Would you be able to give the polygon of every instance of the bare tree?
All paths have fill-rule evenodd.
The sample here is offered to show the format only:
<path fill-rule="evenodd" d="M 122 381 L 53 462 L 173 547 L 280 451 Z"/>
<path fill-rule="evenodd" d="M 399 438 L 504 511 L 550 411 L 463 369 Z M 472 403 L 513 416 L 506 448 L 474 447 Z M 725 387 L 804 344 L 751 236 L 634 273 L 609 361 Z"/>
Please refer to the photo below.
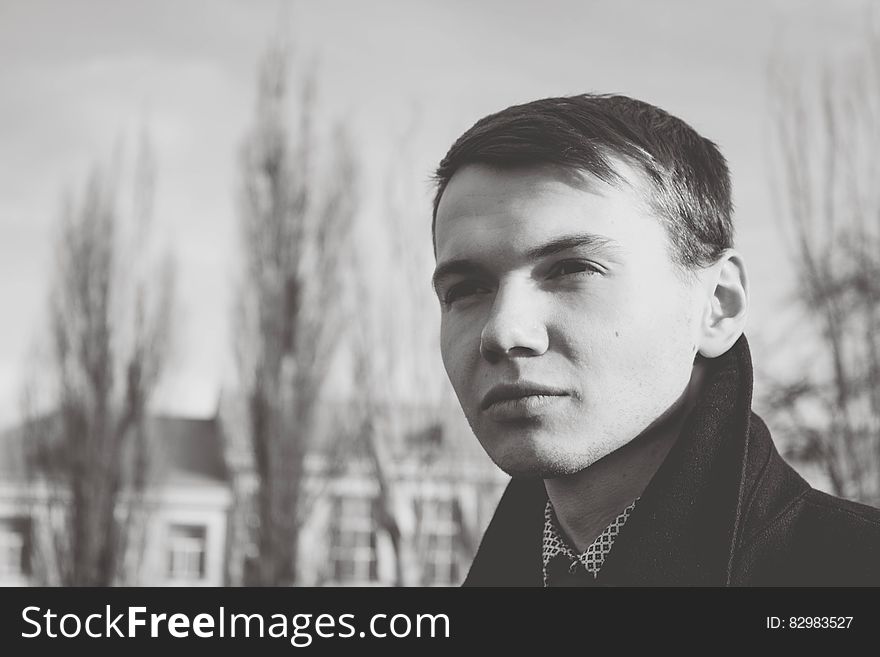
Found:
<path fill-rule="evenodd" d="M 307 75 L 291 97 L 288 92 L 288 55 L 282 47 L 269 48 L 260 65 L 255 122 L 242 147 L 240 212 L 246 273 L 238 297 L 236 317 L 236 351 L 242 387 L 247 397 L 250 441 L 257 480 L 256 505 L 258 520 L 256 542 L 257 554 L 244 575 L 249 583 L 259 585 L 291 585 L 296 580 L 297 536 L 304 517 L 304 465 L 314 422 L 318 398 L 344 327 L 341 268 L 356 207 L 356 167 L 347 136 L 337 123 L 324 132 L 316 125 L 315 76 Z"/>
<path fill-rule="evenodd" d="M 411 130 L 393 150 L 396 159 L 382 183 L 378 210 L 370 219 L 355 255 L 355 267 L 351 269 L 354 303 L 350 315 L 353 321 L 354 376 L 357 386 L 362 445 L 371 465 L 377 488 L 375 520 L 379 531 L 386 534 L 391 544 L 394 556 L 393 586 L 404 586 L 407 582 L 406 553 L 403 534 L 396 506 L 395 451 L 401 443 L 400 387 L 395 385 L 402 375 L 418 386 L 412 378 L 424 346 L 417 342 L 424 334 L 418 323 L 419 296 L 417 286 L 420 279 L 420 252 L 407 237 L 412 235 L 407 209 L 413 211 L 411 188 L 405 184 L 411 181 L 405 170 L 408 161 L 406 143 L 411 136 Z"/>
<path fill-rule="evenodd" d="M 48 544 L 39 544 L 42 579 L 68 586 L 105 586 L 126 581 L 126 559 L 136 520 L 141 517 L 141 494 L 147 484 L 148 448 L 144 422 L 148 402 L 160 376 L 170 338 L 174 266 L 168 256 L 161 263 L 152 256 L 150 238 L 155 166 L 149 144 L 143 139 L 136 168 L 133 198 L 127 212 L 119 198 L 122 185 L 118 177 L 95 169 L 80 198 L 65 203 L 56 244 L 57 263 L 50 295 L 49 331 L 51 335 L 51 357 L 47 383 L 52 388 L 49 414 L 36 418 L 34 409 L 26 408 L 25 432 L 29 471 L 38 490 L 38 504 L 46 506 Z"/>
<path fill-rule="evenodd" d="M 792 63 L 778 63 L 772 73 L 779 198 L 784 227 L 796 270 L 802 322 L 812 327 L 816 348 L 804 365 L 806 376 L 794 381 L 777 381 L 766 402 L 774 410 L 775 419 L 789 435 L 794 448 L 821 461 L 836 494 L 868 502 L 880 502 L 880 184 L 880 35 L 871 31 L 857 57 L 828 67 L 818 73 L 798 71 Z"/>
<path fill-rule="evenodd" d="M 431 522 L 422 520 L 427 489 L 449 476 L 450 460 L 455 458 L 444 429 L 448 390 L 439 357 L 438 307 L 429 283 L 433 262 L 430 231 L 430 205 L 427 181 L 418 179 L 412 149 L 419 123 L 414 118 L 391 147 L 391 158 L 375 185 L 379 198 L 375 212 L 364 216 L 370 222 L 363 224 L 351 274 L 354 305 L 351 312 L 356 386 L 362 445 L 375 478 L 377 493 L 375 504 L 377 529 L 388 537 L 395 558 L 392 585 L 400 586 L 427 584 L 425 564 L 430 548 Z M 401 517 L 407 503 L 413 503 L 414 524 Z M 470 550 L 469 529 L 461 523 L 459 537 Z M 408 491 L 416 490 L 416 499 L 406 499 L 400 488 L 409 477 Z"/>

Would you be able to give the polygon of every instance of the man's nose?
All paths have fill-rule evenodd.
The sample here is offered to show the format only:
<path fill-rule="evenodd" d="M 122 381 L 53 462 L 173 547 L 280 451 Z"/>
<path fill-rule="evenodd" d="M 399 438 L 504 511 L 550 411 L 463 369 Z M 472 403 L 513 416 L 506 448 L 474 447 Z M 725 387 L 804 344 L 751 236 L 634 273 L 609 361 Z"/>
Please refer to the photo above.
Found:
<path fill-rule="evenodd" d="M 497 292 L 481 334 L 480 351 L 483 358 L 491 363 L 497 362 L 505 357 L 527 356 L 537 356 L 546 352 L 549 341 L 547 332 L 540 309 L 540 303 L 536 290 L 530 290 L 527 283 L 501 285 Z"/>

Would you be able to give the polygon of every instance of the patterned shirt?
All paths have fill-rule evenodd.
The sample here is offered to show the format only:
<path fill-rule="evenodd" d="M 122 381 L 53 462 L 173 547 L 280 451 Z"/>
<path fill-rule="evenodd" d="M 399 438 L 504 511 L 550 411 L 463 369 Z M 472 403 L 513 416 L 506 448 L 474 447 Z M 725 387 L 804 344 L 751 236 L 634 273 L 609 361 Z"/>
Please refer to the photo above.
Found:
<path fill-rule="evenodd" d="M 616 517 L 606 528 L 587 548 L 583 553 L 578 554 L 570 547 L 563 534 L 549 499 L 545 508 L 542 547 L 543 575 L 544 587 L 548 586 L 548 565 L 551 560 L 561 553 L 571 561 L 573 567 L 576 562 L 580 562 L 586 570 L 595 579 L 620 530 L 636 505 L 638 498 Z"/>

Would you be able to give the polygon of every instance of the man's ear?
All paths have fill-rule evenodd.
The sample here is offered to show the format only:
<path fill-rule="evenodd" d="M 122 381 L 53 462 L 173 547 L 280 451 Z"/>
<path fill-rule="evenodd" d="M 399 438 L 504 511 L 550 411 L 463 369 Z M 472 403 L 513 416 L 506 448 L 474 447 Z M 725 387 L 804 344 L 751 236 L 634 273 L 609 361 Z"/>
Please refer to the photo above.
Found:
<path fill-rule="evenodd" d="M 717 262 L 705 270 L 706 278 L 707 303 L 702 316 L 698 344 L 698 352 L 705 357 L 714 358 L 727 352 L 743 333 L 749 304 L 748 283 L 743 258 L 739 253 L 732 249 L 727 249 Z"/>

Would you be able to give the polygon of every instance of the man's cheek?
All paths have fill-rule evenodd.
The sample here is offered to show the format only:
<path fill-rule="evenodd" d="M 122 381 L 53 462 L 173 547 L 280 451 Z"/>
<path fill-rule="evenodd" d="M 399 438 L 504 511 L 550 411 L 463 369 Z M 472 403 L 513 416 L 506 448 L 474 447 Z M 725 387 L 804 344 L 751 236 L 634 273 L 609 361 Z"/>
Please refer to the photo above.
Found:
<path fill-rule="evenodd" d="M 440 345 L 441 357 L 444 367 L 451 382 L 454 384 L 454 367 L 455 363 L 454 342 L 450 337 L 454 334 L 448 325 L 448 321 L 444 318 L 441 323 L 440 338 Z"/>
<path fill-rule="evenodd" d="M 445 316 L 441 321 L 440 336 L 441 355 L 448 372 L 455 367 L 457 363 L 462 363 L 479 357 L 479 352 L 481 328 L 477 323 L 467 321 L 466 318 Z"/>
<path fill-rule="evenodd" d="M 468 398 L 467 387 L 473 377 L 468 377 L 464 361 L 461 357 L 461 351 L 456 349 L 457 345 L 453 342 L 451 343 L 441 335 L 441 354 L 443 363 L 449 380 L 463 409 L 467 408 Z"/>

